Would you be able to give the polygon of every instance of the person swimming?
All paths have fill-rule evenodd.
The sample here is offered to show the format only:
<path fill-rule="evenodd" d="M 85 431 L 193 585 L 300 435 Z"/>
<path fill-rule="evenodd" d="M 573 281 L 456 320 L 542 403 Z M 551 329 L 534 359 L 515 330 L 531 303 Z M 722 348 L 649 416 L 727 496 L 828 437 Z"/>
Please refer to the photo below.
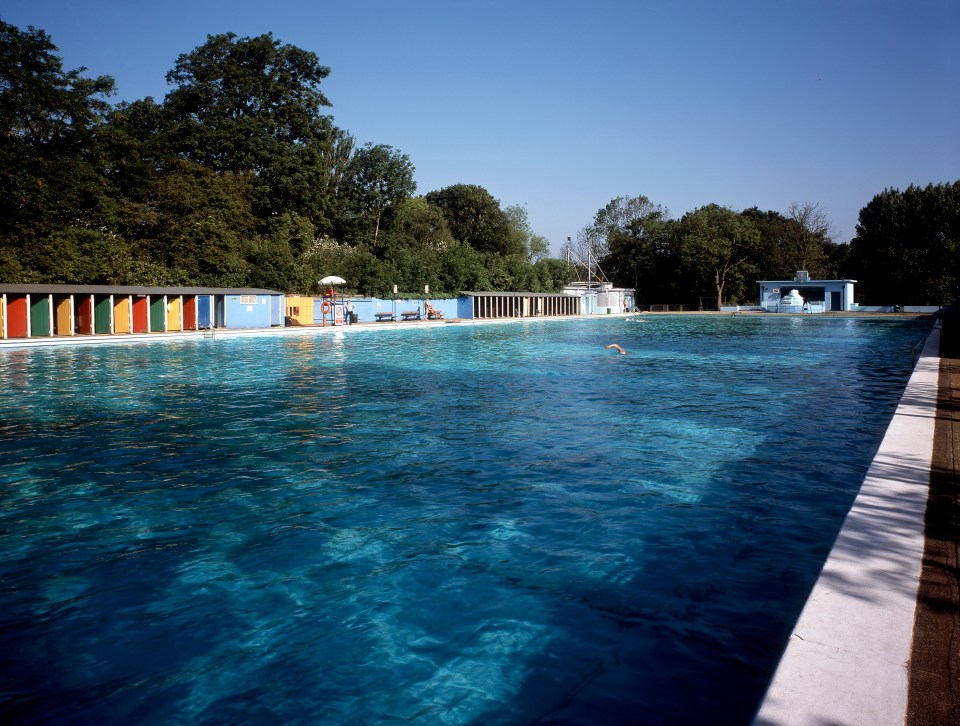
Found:
<path fill-rule="evenodd" d="M 606 350 L 613 349 L 617 350 L 621 355 L 627 355 L 627 353 L 622 347 L 615 343 L 614 344 L 610 344 L 604 347 Z"/>

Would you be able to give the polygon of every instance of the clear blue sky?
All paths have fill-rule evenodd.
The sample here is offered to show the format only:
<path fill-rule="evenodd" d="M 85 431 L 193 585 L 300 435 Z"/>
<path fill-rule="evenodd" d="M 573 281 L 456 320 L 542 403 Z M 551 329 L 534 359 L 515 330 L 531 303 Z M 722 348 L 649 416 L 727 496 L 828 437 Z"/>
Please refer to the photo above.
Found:
<path fill-rule="evenodd" d="M 504 205 L 525 204 L 534 231 L 548 238 L 555 253 L 567 236 L 573 237 L 613 197 L 645 195 L 677 217 L 707 203 L 785 212 L 792 202 L 819 204 L 834 226 L 836 242 L 852 239 L 859 210 L 884 189 L 960 180 L 960 3 L 956 0 L 854 0 L 554 1 L 492 0 L 486 3 L 350 0 L 247 1 L 1 0 L 0 16 L 6 23 L 45 29 L 59 48 L 66 68 L 88 67 L 88 75 L 109 74 L 117 80 L 117 101 L 164 96 L 169 89 L 164 78 L 178 56 L 202 44 L 208 34 L 233 32 L 242 37 L 271 32 L 280 40 L 315 52 L 332 73 L 322 85 L 335 123 L 362 142 L 385 143 L 410 155 L 420 194 L 457 183 L 480 184 Z"/>

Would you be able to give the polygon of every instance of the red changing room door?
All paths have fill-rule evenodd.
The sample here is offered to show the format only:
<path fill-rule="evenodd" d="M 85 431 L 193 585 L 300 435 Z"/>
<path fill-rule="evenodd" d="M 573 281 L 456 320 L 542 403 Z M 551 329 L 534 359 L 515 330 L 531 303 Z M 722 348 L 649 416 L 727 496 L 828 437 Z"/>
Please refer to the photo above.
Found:
<path fill-rule="evenodd" d="M 28 328 L 29 310 L 28 303 L 26 295 L 8 295 L 6 308 L 7 320 L 7 336 L 10 338 L 28 337 L 29 326 Z"/>
<path fill-rule="evenodd" d="M 144 333 L 149 332 L 149 302 L 147 296 L 134 296 L 133 301 L 133 333 Z"/>

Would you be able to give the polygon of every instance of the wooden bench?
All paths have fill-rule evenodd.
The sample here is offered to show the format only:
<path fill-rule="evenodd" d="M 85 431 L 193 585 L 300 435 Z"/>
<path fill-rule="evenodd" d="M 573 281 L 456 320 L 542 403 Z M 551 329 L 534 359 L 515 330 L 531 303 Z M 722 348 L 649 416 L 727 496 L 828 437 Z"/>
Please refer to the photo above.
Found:
<path fill-rule="evenodd" d="M 395 320 L 394 316 L 392 312 L 379 312 L 374 314 L 377 322 L 391 321 Z"/>
<path fill-rule="evenodd" d="M 404 321 L 411 320 L 417 320 L 421 319 L 419 310 L 415 311 L 407 311 L 401 312 L 401 316 Z"/>

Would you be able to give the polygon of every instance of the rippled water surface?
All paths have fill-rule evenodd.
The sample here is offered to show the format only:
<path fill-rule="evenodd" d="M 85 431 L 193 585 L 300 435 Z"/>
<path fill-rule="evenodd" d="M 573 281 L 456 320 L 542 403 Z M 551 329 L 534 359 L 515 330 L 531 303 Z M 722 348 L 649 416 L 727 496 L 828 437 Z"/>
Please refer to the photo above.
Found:
<path fill-rule="evenodd" d="M 914 321 L 770 317 L 665 317 L 637 320 L 554 321 L 70 348 L 0 352 L 0 719 L 25 722 L 158 723 L 747 723 L 761 698 L 792 625 L 869 464 L 910 373 L 911 349 L 928 326 Z M 630 355 L 613 355 L 602 346 L 618 341 Z"/>

